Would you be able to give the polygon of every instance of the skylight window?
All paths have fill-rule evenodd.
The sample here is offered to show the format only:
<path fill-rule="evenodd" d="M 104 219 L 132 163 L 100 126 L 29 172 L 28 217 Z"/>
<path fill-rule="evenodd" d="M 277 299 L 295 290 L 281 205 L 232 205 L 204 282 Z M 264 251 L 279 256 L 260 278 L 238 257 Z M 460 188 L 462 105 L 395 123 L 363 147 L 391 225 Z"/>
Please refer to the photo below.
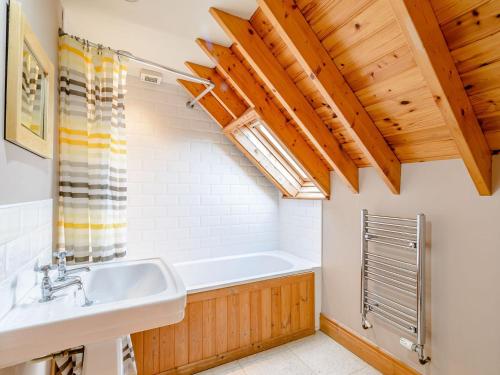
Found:
<path fill-rule="evenodd" d="M 276 137 L 272 134 L 261 120 L 255 116 L 232 130 L 232 135 L 249 155 L 258 163 L 261 170 L 273 181 L 286 197 L 308 199 L 323 199 L 325 197 L 315 185 L 304 168 L 299 165 L 290 153 L 281 144 Z"/>

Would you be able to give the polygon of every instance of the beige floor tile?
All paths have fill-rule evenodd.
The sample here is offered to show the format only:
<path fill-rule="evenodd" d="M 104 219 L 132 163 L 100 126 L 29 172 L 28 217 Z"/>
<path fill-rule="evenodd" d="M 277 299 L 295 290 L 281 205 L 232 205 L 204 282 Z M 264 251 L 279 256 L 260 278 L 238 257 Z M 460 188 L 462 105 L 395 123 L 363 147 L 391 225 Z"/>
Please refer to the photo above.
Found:
<path fill-rule="evenodd" d="M 314 375 L 313 371 L 291 351 L 286 346 L 282 346 L 248 357 L 242 359 L 238 361 L 240 365 L 243 369 L 246 375 Z"/>
<path fill-rule="evenodd" d="M 372 367 L 367 365 L 366 367 L 352 374 L 353 375 L 381 375 L 383 374 Z"/>
<path fill-rule="evenodd" d="M 201 373 L 205 375 L 376 375 L 381 374 L 343 347 L 321 332 L 317 332 L 316 334 L 239 360 Z"/>
<path fill-rule="evenodd" d="M 198 374 L 202 375 L 245 375 L 245 373 L 237 361 L 235 361 L 207 370 Z"/>
<path fill-rule="evenodd" d="M 291 343 L 288 346 L 292 352 L 298 356 L 307 366 L 313 370 L 315 374 L 340 375 L 349 375 L 361 370 L 367 366 L 363 361 L 356 356 L 322 333 L 318 331 L 314 336 Z"/>

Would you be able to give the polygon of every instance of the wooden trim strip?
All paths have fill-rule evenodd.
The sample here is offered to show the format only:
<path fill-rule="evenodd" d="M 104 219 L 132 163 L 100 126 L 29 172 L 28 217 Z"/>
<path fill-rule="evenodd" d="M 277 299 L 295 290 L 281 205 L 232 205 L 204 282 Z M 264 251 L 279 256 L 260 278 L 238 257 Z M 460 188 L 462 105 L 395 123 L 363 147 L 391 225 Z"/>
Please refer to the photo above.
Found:
<path fill-rule="evenodd" d="M 480 195 L 492 195 L 492 158 L 491 153 L 453 60 L 429 0 L 391 0 L 390 2 L 400 26 L 413 53 L 415 59 L 433 95 L 434 99 L 444 118 L 456 143 L 462 158 Z"/>
<path fill-rule="evenodd" d="M 376 369 L 387 375 L 421 375 L 420 373 L 378 347 L 364 338 L 343 326 L 339 323 L 326 317 L 320 313 L 320 330 L 329 336 L 334 340 L 359 357 Z"/>
<path fill-rule="evenodd" d="M 327 103 L 337 115 L 342 124 L 393 193 L 400 194 L 401 165 L 397 157 L 389 146 L 373 121 L 351 89 L 301 12 L 294 0 L 258 0 L 259 6 L 281 37 Z"/>
<path fill-rule="evenodd" d="M 264 123 L 303 168 L 308 173 L 309 177 L 327 198 L 330 196 L 330 178 L 328 168 L 316 154 L 299 132 L 292 124 L 288 123 L 286 118 L 268 95 L 243 64 L 229 48 L 197 38 L 197 43 L 204 51 L 217 65 L 218 69 L 239 93 L 255 110 Z"/>
<path fill-rule="evenodd" d="M 229 133 L 231 133 L 238 128 L 246 124 L 250 123 L 259 119 L 259 117 L 253 108 L 249 108 L 248 110 L 239 117 L 229 124 L 224 128 L 224 132 Z"/>
<path fill-rule="evenodd" d="M 343 149 L 311 105 L 260 37 L 249 21 L 235 16 L 212 7 L 209 11 L 236 44 L 236 48 L 243 54 L 246 60 L 272 91 L 317 150 L 353 192 L 359 192 L 358 168 Z"/>

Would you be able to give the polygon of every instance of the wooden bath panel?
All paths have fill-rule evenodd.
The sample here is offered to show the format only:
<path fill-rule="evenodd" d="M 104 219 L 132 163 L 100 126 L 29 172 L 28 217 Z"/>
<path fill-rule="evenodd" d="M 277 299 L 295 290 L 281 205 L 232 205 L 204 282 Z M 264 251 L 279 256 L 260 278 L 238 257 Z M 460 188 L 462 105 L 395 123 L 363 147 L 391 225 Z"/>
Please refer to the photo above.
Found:
<path fill-rule="evenodd" d="M 132 338 L 139 375 L 170 374 L 190 374 L 198 372 L 314 333 L 315 322 L 314 315 L 314 272 L 282 277 L 188 295 L 185 316 L 181 323 L 132 334 Z"/>

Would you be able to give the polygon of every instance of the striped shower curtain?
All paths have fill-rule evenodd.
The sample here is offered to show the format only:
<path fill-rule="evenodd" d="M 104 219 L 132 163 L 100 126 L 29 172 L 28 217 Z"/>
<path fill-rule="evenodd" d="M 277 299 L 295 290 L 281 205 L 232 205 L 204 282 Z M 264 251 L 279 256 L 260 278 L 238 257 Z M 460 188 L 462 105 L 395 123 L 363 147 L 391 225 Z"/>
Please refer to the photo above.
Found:
<path fill-rule="evenodd" d="M 68 261 L 81 262 L 98 262 L 124 256 L 126 251 L 126 207 L 127 197 L 126 174 L 126 153 L 124 99 L 126 79 L 126 61 L 108 48 L 93 48 L 84 41 L 68 35 L 64 35 L 60 37 L 59 50 L 60 98 L 60 139 L 59 218 L 59 250 L 67 250 Z"/>

